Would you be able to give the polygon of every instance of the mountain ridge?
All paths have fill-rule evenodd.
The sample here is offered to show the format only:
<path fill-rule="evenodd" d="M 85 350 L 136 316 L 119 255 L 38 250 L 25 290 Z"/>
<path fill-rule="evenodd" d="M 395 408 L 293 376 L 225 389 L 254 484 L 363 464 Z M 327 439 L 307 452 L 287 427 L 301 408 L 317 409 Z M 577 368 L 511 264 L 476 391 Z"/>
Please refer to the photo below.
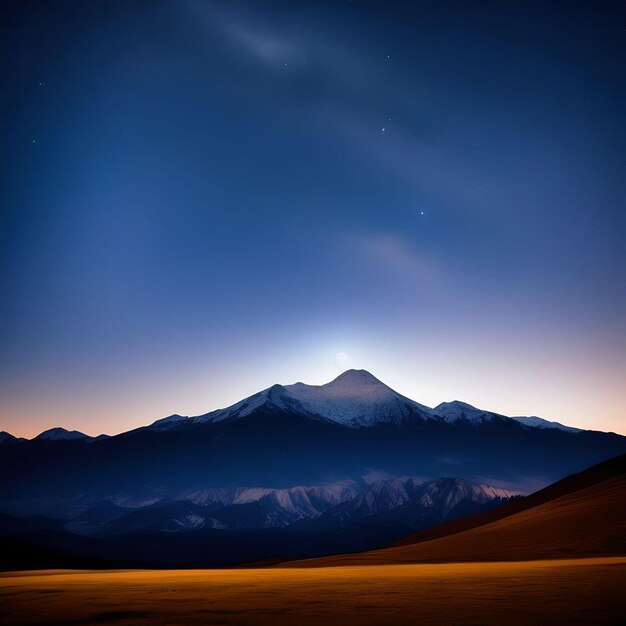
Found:
<path fill-rule="evenodd" d="M 188 418 L 193 423 L 217 422 L 247 416 L 255 409 L 265 405 L 283 408 L 287 405 L 298 412 L 353 428 L 367 427 L 382 423 L 402 424 L 412 420 L 442 420 L 450 423 L 460 420 L 471 422 L 484 421 L 495 419 L 513 419 L 529 427 L 550 428 L 574 431 L 582 430 L 539 418 L 511 417 L 475 407 L 462 401 L 443 402 L 432 409 L 397 392 L 366 370 L 351 369 L 344 372 L 328 383 L 321 385 L 310 385 L 300 382 L 290 385 L 274 385 L 223 409 L 219 409 L 199 416 Z"/>
<path fill-rule="evenodd" d="M 342 373 L 330 382 L 320 385 L 310 385 L 302 382 L 286 385 L 275 384 L 224 408 L 218 409 L 196 416 L 170 415 L 134 430 L 146 430 L 162 431 L 204 424 L 226 422 L 247 417 L 261 409 L 266 411 L 281 410 L 349 428 L 365 428 L 386 424 L 401 426 L 412 422 L 441 421 L 448 423 L 463 421 L 475 424 L 494 420 L 512 420 L 528 428 L 553 429 L 574 433 L 585 430 L 535 416 L 508 416 L 480 408 L 458 400 L 443 402 L 433 408 L 424 405 L 397 392 L 366 370 L 349 369 Z M 70 431 L 62 427 L 55 427 L 41 433 L 33 439 L 101 441 L 108 435 L 90 436 L 78 431 Z M 8 432 L 5 437 L 0 437 L 0 443 L 11 440 L 12 436 Z M 125 435 L 133 430 L 120 433 L 114 436 Z"/>

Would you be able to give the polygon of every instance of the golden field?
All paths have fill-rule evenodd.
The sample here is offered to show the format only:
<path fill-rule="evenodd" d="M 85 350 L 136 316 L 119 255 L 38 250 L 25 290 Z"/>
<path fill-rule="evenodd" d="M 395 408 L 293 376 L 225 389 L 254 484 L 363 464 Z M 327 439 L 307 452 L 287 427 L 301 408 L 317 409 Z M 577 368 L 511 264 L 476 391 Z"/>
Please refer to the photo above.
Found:
<path fill-rule="evenodd" d="M 619 624 L 626 613 L 626 557 L 513 562 L 381 565 L 308 568 L 233 569 L 229 570 L 47 571 L 8 573 L 0 575 L 0 624 L 118 624 L 122 625 L 155 624 L 172 626 L 178 624 L 288 625 L 331 624 L 351 625 L 458 624 Z"/>

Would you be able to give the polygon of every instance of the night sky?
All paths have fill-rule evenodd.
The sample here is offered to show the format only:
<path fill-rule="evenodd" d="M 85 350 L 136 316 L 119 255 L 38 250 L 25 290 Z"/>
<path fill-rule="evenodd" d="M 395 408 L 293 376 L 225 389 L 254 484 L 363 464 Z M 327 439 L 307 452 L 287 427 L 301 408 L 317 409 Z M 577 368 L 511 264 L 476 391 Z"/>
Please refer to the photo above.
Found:
<path fill-rule="evenodd" d="M 120 432 L 172 413 L 197 414 L 226 405 L 274 383 L 325 383 L 347 367 L 365 368 L 401 392 L 427 405 L 457 399 L 510 415 L 536 415 L 584 427 L 626 432 L 626 5 L 604 2 L 209 2 L 193 1 L 124 2 L 18 1 L 3 4 L 1 119 L 2 128 L 0 286 L 0 429 L 28 437 L 57 424 L 92 434 Z"/>

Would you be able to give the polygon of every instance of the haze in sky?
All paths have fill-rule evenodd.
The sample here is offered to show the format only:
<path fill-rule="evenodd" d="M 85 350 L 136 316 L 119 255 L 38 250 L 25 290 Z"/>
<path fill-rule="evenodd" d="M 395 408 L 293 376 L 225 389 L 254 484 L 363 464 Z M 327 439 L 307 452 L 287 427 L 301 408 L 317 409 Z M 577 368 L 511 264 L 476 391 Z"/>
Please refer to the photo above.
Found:
<path fill-rule="evenodd" d="M 2 149 L 0 245 L 0 428 L 25 437 L 58 425 L 94 434 L 120 432 L 172 413 L 197 415 L 232 403 L 273 383 L 324 383 L 349 367 L 365 368 L 398 391 L 428 406 L 455 399 L 510 415 L 535 415 L 577 426 L 626 433 L 626 83 L 626 8 L 612 2 L 205 2 L 190 0 L 118 2 L 8 2 L 2 6 Z"/>

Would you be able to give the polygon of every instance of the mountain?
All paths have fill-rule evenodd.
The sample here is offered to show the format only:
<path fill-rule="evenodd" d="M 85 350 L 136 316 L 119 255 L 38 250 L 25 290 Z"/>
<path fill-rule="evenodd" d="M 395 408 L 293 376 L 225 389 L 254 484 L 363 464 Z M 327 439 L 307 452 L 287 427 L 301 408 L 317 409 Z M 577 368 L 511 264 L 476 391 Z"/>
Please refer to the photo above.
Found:
<path fill-rule="evenodd" d="M 487 510 L 518 497 L 517 493 L 456 478 L 443 478 L 435 480 L 424 481 L 411 477 L 403 477 L 395 480 L 381 480 L 370 484 L 366 490 L 354 497 L 329 509 L 303 525 L 309 528 L 329 528 L 349 525 L 358 522 L 363 523 L 367 521 L 391 525 L 402 525 L 408 528 L 424 528 L 473 513 L 480 510 Z"/>
<path fill-rule="evenodd" d="M 16 442 L 18 439 L 11 434 L 5 431 L 0 431 L 0 444 L 14 442 Z"/>
<path fill-rule="evenodd" d="M 76 430 L 67 430 L 61 427 L 55 427 L 57 428 L 52 428 L 41 433 L 34 438 L 37 440 L 57 441 L 64 440 L 86 440 L 93 439 L 89 436 Z"/>
<path fill-rule="evenodd" d="M 432 409 L 406 398 L 363 370 L 349 370 L 327 385 L 275 385 L 227 408 L 196 417 L 170 416 L 151 425 L 108 438 L 90 438 L 79 435 L 41 438 L 4 445 L 0 460 L 0 512 L 22 516 L 44 515 L 69 520 L 107 499 L 123 508 L 142 508 L 176 501 L 182 494 L 201 493 L 206 497 L 221 490 L 262 489 L 269 498 L 247 503 L 248 513 L 238 508 L 224 511 L 241 525 L 275 514 L 277 520 L 297 521 L 289 511 L 268 505 L 273 497 L 297 498 L 293 488 L 360 483 L 369 475 L 392 482 L 381 484 L 381 498 L 394 493 L 393 481 L 404 476 L 418 477 L 421 482 L 450 477 L 515 492 L 528 493 L 592 464 L 626 451 L 626 437 L 611 433 L 541 428 L 459 402 L 446 403 Z M 306 510 L 308 493 L 292 504 L 294 511 Z M 419 510 L 401 514 L 403 524 L 419 519 Z M 232 523 L 230 518 L 217 521 L 227 526 Z M 332 523 L 342 520 L 338 511 Z M 302 523 L 311 520 L 303 514 Z"/>
<path fill-rule="evenodd" d="M 581 429 L 575 427 L 567 426 L 555 421 L 550 421 L 534 416 L 530 416 L 528 417 L 512 417 L 511 419 L 515 420 L 527 426 L 546 429 L 556 429 L 568 432 L 581 432 Z"/>
<path fill-rule="evenodd" d="M 187 419 L 191 423 L 213 423 L 247 417 L 260 409 L 288 411 L 353 428 L 369 427 L 384 424 L 404 425 L 411 422 L 433 420 L 451 423 L 462 421 L 477 423 L 495 419 L 506 420 L 511 419 L 530 427 L 559 429 L 569 432 L 579 432 L 580 429 L 535 417 L 509 417 L 479 408 L 458 400 L 441 403 L 433 409 L 418 403 L 396 392 L 365 370 L 348 370 L 329 383 L 322 385 L 309 385 L 299 382 L 292 385 L 275 385 L 229 407 L 191 418 L 175 415 L 155 421 L 149 428 L 157 430 L 183 424 Z"/>
<path fill-rule="evenodd" d="M 165 430 L 175 427 L 179 425 L 183 422 L 188 419 L 187 416 L 183 416 L 176 414 L 174 414 L 167 417 L 159 419 L 155 421 L 151 424 L 145 428 L 156 431 Z"/>
<path fill-rule="evenodd" d="M 275 385 L 226 409 L 216 411 L 191 419 L 196 423 L 216 422 L 249 416 L 260 408 L 291 411 L 351 428 L 369 427 L 379 424 L 392 424 L 399 425 L 415 420 L 437 419 L 432 410 L 397 393 L 365 370 L 348 370 L 331 382 L 321 386 L 309 385 L 299 382 L 289 386 Z"/>
<path fill-rule="evenodd" d="M 505 417 L 495 413 L 476 408 L 469 404 L 459 401 L 453 401 L 451 402 L 445 402 L 440 404 L 433 410 L 435 414 L 439 416 L 447 422 L 452 423 L 459 420 L 465 420 L 471 422 L 489 421 L 494 418 L 501 418 Z"/>
<path fill-rule="evenodd" d="M 296 566 L 337 566 L 418 562 L 512 561 L 519 560 L 554 559 L 626 555 L 626 510 L 623 505 L 626 500 L 626 455 L 622 455 L 556 483 L 526 498 L 516 501 L 487 513 L 430 529 L 404 539 L 398 545 L 365 553 L 332 557 L 326 559 L 290 564 Z"/>
<path fill-rule="evenodd" d="M 477 408 L 467 403 L 459 401 L 443 402 L 433 409 L 434 413 L 442 418 L 448 423 L 452 423 L 460 420 L 475 423 L 485 422 L 494 419 L 510 419 L 515 421 L 528 427 L 546 429 L 555 429 L 573 433 L 582 431 L 582 429 L 564 425 L 555 421 L 550 421 L 534 416 L 521 416 L 509 417 L 496 413 Z"/>
<path fill-rule="evenodd" d="M 89 507 L 65 523 L 65 529 L 82 534 L 114 535 L 147 530 L 163 532 L 180 532 L 193 529 L 210 528 L 237 530 L 296 527 L 301 528 L 331 528 L 369 521 L 415 529 L 456 518 L 460 515 L 496 506 L 519 495 L 509 491 L 460 479 L 441 479 L 434 481 L 423 481 L 409 476 L 398 479 L 354 482 L 346 481 L 325 485 L 299 486 L 287 489 L 253 488 L 211 489 L 182 494 L 172 499 L 164 499 L 148 505 L 122 508 L 108 500 Z"/>

